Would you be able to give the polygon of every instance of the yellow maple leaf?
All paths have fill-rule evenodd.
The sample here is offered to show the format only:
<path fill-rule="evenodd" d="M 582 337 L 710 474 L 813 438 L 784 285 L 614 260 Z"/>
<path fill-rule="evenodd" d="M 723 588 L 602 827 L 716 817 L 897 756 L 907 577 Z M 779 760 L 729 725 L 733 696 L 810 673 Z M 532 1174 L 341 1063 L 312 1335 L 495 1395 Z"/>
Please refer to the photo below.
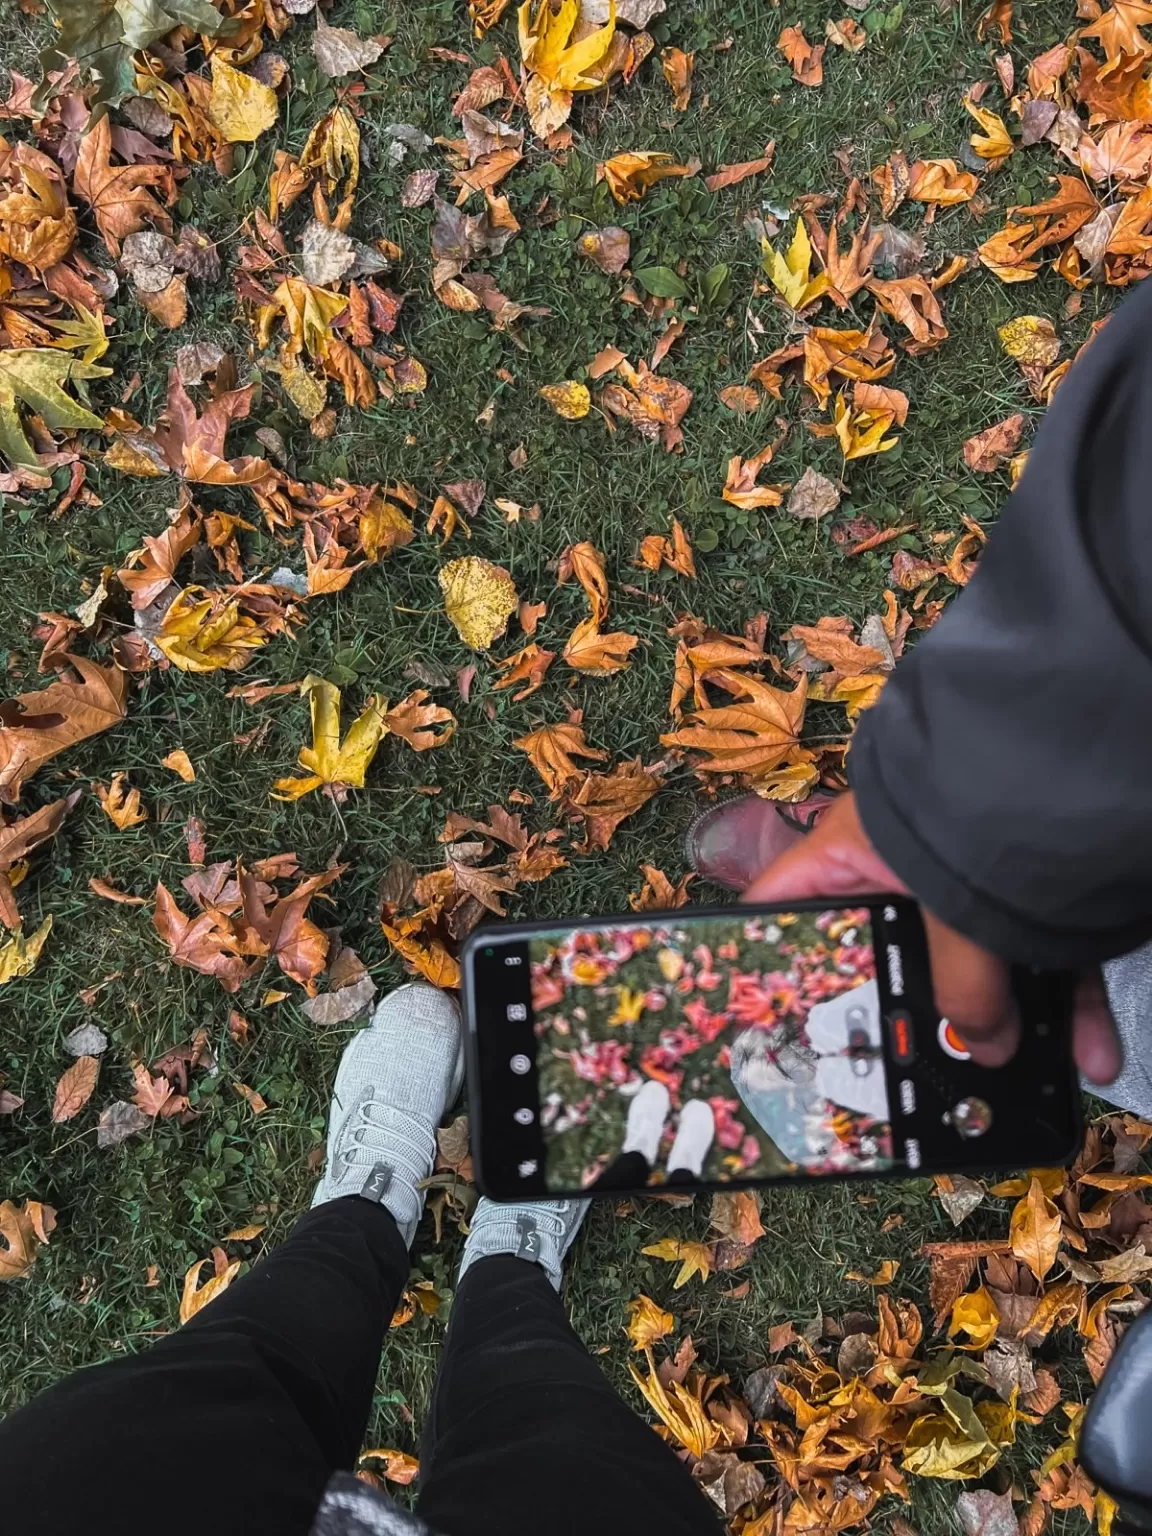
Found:
<path fill-rule="evenodd" d="M 597 166 L 597 178 L 606 180 L 613 197 L 620 204 L 640 199 L 652 185 L 667 177 L 686 177 L 695 175 L 699 164 L 696 160 L 687 165 L 677 163 L 670 153 L 653 151 L 622 152 Z"/>
<path fill-rule="evenodd" d="M 811 276 L 812 247 L 803 218 L 799 218 L 793 238 L 786 253 L 782 255 L 765 240 L 763 244 L 764 268 L 776 289 L 793 309 L 799 311 L 820 299 L 828 292 L 830 285 L 827 273 L 822 273 L 813 280 Z"/>
<path fill-rule="evenodd" d="M 251 658 L 252 653 L 266 643 L 268 636 L 253 619 L 241 613 L 235 601 L 222 600 L 219 592 L 213 596 L 202 595 L 204 589 L 193 586 L 185 589 L 166 612 L 154 641 L 173 664 L 182 670 L 197 672 L 242 668 Z"/>
<path fill-rule="evenodd" d="M 50 914 L 26 940 L 23 936 L 22 928 L 18 927 L 0 947 L 0 986 L 12 980 L 29 975 L 36 965 L 53 923 L 53 919 Z"/>
<path fill-rule="evenodd" d="M 341 743 L 340 727 L 341 693 L 337 687 L 315 674 L 309 674 L 301 684 L 301 692 L 309 697 L 313 742 L 300 750 L 298 761 L 308 771 L 308 777 L 279 779 L 273 785 L 273 797 L 280 800 L 296 800 L 322 786 L 330 786 L 338 799 L 348 787 L 363 788 L 367 771 L 384 736 L 388 734 L 387 701 L 380 695 L 372 695 Z"/>
<path fill-rule="evenodd" d="M 105 813 L 119 830 L 125 830 L 148 821 L 147 812 L 141 807 L 140 792 L 137 788 L 128 789 L 127 776 L 123 771 L 112 775 L 111 783 L 107 788 L 98 782 L 93 785 L 96 794 Z"/>
<path fill-rule="evenodd" d="M 669 1262 L 680 1262 L 682 1266 L 673 1284 L 673 1289 L 680 1289 L 697 1273 L 706 1281 L 711 1273 L 712 1249 L 710 1245 L 694 1241 L 667 1238 L 643 1248 L 641 1253 Z"/>
<path fill-rule="evenodd" d="M 644 1349 L 663 1338 L 673 1329 L 675 1320 L 672 1314 L 665 1311 L 647 1296 L 642 1294 L 628 1304 L 629 1320 L 625 1330 L 635 1349 Z"/>
<path fill-rule="evenodd" d="M 233 1260 L 218 1271 L 202 1287 L 197 1283 L 204 1264 L 211 1261 L 204 1259 L 193 1264 L 186 1273 L 179 1311 L 180 1322 L 185 1323 L 230 1285 L 241 1267 L 242 1260 Z"/>
<path fill-rule="evenodd" d="M 834 410 L 834 434 L 839 442 L 846 462 L 889 451 L 900 440 L 895 436 L 887 436 L 896 416 L 890 411 L 849 406 L 842 390 L 837 397 Z"/>
<path fill-rule="evenodd" d="M 525 98 L 533 131 L 543 139 L 564 125 L 570 113 L 573 93 L 600 88 L 605 83 L 603 72 L 594 72 L 609 56 L 615 32 L 615 0 L 609 0 L 608 22 L 576 42 L 571 39 L 581 17 L 581 0 L 562 0 L 558 8 L 549 0 L 525 0 L 518 11 L 518 32 L 523 64 L 528 76 L 525 89 Z"/>
<path fill-rule="evenodd" d="M 217 54 L 211 60 L 212 75 L 211 90 L 208 102 L 208 114 L 212 123 L 226 142 L 253 142 L 279 119 L 279 103 L 275 91 L 269 86 L 223 61 Z"/>
<path fill-rule="evenodd" d="M 702 1457 L 718 1443 L 721 1437 L 721 1428 L 710 1419 L 700 1399 L 681 1384 L 674 1381 L 666 1388 L 661 1383 L 650 1348 L 644 1348 L 649 1372 L 646 1378 L 629 1362 L 629 1370 L 637 1387 L 672 1435 L 696 1457 Z"/>
<path fill-rule="evenodd" d="M 962 104 L 984 131 L 980 134 L 973 134 L 968 141 L 977 155 L 986 160 L 1002 160 L 1013 153 L 1015 144 L 1002 118 L 997 114 L 977 106 L 967 95 Z"/>
<path fill-rule="evenodd" d="M 999 1311 L 991 1294 L 984 1285 L 977 1290 L 960 1296 L 954 1302 L 948 1329 L 948 1340 L 957 1340 L 959 1334 L 966 1335 L 968 1342 L 956 1344 L 961 1349 L 977 1351 L 985 1349 L 996 1336 L 1000 1318 Z"/>

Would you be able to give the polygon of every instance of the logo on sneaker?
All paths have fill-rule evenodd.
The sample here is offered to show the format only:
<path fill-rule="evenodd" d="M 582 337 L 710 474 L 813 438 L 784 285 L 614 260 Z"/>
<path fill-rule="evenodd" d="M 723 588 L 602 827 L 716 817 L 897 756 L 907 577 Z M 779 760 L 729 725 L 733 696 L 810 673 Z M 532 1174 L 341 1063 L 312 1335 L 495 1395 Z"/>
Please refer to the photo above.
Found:
<path fill-rule="evenodd" d="M 392 1180 L 392 1171 L 385 1163 L 377 1163 L 372 1169 L 360 1192 L 361 1197 L 379 1204 L 383 1201 L 386 1192 Z"/>
<path fill-rule="evenodd" d="M 540 1234 L 535 1222 L 530 1217 L 522 1216 L 517 1218 L 517 1224 L 520 1235 L 516 1256 L 533 1262 L 539 1262 L 541 1251 L 541 1241 Z"/>

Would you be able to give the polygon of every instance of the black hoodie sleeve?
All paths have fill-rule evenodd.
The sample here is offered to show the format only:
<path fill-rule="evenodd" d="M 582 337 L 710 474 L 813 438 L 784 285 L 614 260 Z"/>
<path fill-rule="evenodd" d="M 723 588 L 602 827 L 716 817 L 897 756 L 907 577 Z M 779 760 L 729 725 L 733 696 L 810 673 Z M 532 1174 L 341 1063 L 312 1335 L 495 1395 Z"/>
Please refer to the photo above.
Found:
<path fill-rule="evenodd" d="M 876 849 L 931 911 L 971 939 L 1012 961 L 1059 967 L 1086 964 L 1117 955 L 1152 937 L 1152 279 L 1117 310 L 1063 381 L 1039 429 L 1026 470 L 984 552 L 977 574 L 895 673 L 857 730 L 848 762 L 863 824 Z"/>

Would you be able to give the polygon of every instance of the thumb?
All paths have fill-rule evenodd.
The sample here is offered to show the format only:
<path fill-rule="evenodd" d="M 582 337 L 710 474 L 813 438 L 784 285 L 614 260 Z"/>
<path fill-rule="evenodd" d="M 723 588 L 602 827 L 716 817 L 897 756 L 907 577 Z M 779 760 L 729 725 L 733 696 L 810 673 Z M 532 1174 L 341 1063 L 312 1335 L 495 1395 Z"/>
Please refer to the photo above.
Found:
<path fill-rule="evenodd" d="M 897 878 L 871 846 L 859 820 L 853 795 L 847 793 L 827 811 L 815 829 L 768 867 L 744 893 L 744 900 L 758 902 L 828 896 L 853 896 L 876 892 L 907 893 L 907 887 Z"/>
<path fill-rule="evenodd" d="M 976 944 L 922 909 L 930 956 L 934 994 L 938 1010 L 955 1027 L 977 1063 L 992 1067 L 1003 1065 L 1015 1054 L 1020 1038 L 1020 1022 L 1010 982 L 1009 968 L 1003 960 Z"/>

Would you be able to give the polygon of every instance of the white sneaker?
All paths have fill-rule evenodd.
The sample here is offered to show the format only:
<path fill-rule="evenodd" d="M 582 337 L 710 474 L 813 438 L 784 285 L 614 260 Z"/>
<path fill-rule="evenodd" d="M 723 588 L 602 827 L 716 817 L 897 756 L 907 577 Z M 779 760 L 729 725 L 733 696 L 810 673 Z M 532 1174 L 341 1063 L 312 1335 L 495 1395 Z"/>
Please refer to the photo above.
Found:
<path fill-rule="evenodd" d="M 669 1174 L 681 1170 L 690 1171 L 697 1179 L 701 1176 L 703 1165 L 715 1135 L 715 1117 L 711 1107 L 705 1100 L 691 1099 L 681 1109 L 676 1135 L 668 1157 L 667 1170 Z"/>
<path fill-rule="evenodd" d="M 346 1047 L 337 1072 L 329 1123 L 326 1166 L 311 1205 L 349 1195 L 360 1195 L 385 1207 L 394 1216 L 406 1245 L 410 1246 L 424 1208 L 425 1193 L 417 1186 L 431 1174 L 436 1154 L 436 1128 L 459 1093 L 463 1077 L 463 1044 L 459 1009 L 450 996 L 431 985 L 413 982 L 383 998 L 370 1023 Z"/>
<path fill-rule="evenodd" d="M 669 1089 L 661 1082 L 651 1079 L 644 1083 L 629 1105 L 622 1153 L 639 1152 L 644 1156 L 650 1168 L 655 1165 L 664 1128 L 671 1106 Z"/>
<path fill-rule="evenodd" d="M 541 1265 L 556 1291 L 560 1290 L 563 1261 L 591 1202 L 586 1199 L 504 1204 L 481 1198 L 473 1215 L 459 1271 L 460 1278 L 471 1265 L 480 1259 L 499 1254 L 507 1254 Z"/>

